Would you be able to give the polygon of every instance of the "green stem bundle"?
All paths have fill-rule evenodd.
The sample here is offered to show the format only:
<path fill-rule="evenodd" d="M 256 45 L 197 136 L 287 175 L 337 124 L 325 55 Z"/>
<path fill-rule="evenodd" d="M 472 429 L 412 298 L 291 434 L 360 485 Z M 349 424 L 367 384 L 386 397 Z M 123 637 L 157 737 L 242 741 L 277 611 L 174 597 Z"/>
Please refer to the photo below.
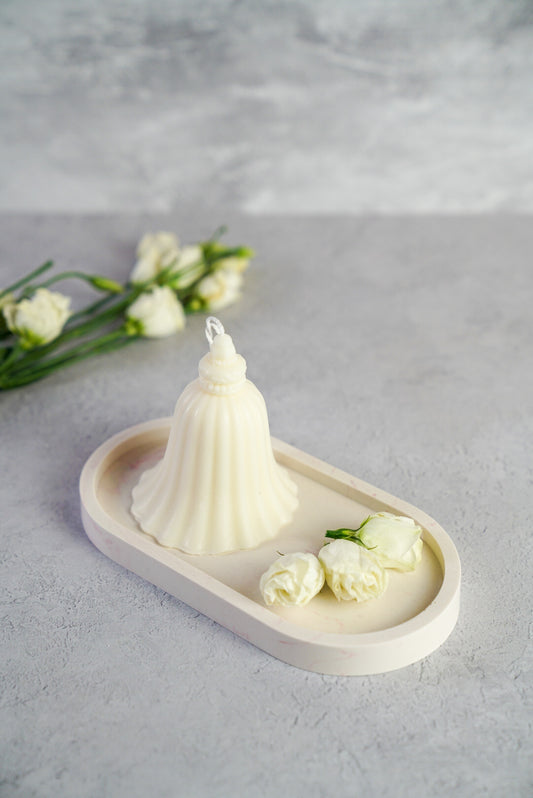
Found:
<path fill-rule="evenodd" d="M 143 335 L 142 325 L 128 319 L 128 308 L 141 296 L 157 286 L 167 286 L 174 293 L 186 314 L 208 308 L 195 292 L 203 279 L 217 269 L 224 258 L 251 258 L 254 253 L 245 247 L 224 247 L 218 240 L 226 228 L 219 228 L 210 239 L 200 244 L 201 256 L 197 263 L 190 263 L 181 269 L 175 259 L 163 268 L 159 268 L 154 276 L 142 283 L 127 282 L 123 284 L 102 276 L 71 270 L 52 275 L 38 283 L 38 279 L 52 268 L 54 261 L 48 261 L 0 291 L 0 391 L 20 387 L 41 379 L 60 369 L 94 356 L 125 347 Z M 13 319 L 13 306 L 19 320 L 18 304 L 42 300 L 39 291 L 48 291 L 50 287 L 60 282 L 73 279 L 80 280 L 104 295 L 69 316 L 60 332 L 51 340 L 39 344 L 34 325 L 22 330 Z M 194 281 L 188 284 L 186 279 L 189 275 Z M 180 289 L 180 281 L 187 286 Z M 32 305 L 32 313 L 38 305 Z"/>

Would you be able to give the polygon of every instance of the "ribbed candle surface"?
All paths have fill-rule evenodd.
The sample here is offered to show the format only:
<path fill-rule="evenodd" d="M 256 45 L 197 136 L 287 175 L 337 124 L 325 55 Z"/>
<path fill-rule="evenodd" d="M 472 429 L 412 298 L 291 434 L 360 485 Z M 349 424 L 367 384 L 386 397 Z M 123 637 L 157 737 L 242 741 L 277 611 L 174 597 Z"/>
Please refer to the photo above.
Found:
<path fill-rule="evenodd" d="M 155 467 L 143 473 L 133 492 L 132 512 L 142 529 L 164 546 L 178 549 L 190 554 L 215 554 L 256 547 L 277 534 L 282 526 L 290 521 L 298 503 L 296 487 L 286 471 L 275 460 L 272 449 L 266 406 L 261 393 L 246 377 L 246 362 L 236 352 L 231 337 L 222 332 L 213 338 L 209 353 L 200 360 L 198 379 L 188 385 L 178 400 L 164 457 Z"/>

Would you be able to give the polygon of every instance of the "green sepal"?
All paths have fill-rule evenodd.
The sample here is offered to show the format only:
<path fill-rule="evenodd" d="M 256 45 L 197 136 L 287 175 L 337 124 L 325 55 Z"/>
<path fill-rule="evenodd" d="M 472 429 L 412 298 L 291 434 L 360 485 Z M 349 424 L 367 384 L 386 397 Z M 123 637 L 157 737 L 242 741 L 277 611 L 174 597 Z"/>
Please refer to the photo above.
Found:
<path fill-rule="evenodd" d="M 126 335 L 132 337 L 136 337 L 143 336 L 144 332 L 144 325 L 140 320 L 135 318 L 127 317 L 124 323 L 123 328 Z"/>
<path fill-rule="evenodd" d="M 358 544 L 368 550 L 376 547 L 370 547 L 366 545 L 358 534 L 370 517 L 369 515 L 357 529 L 341 528 L 334 530 L 327 530 L 325 537 L 332 539 L 344 539 Z"/>
<path fill-rule="evenodd" d="M 124 293 L 124 287 L 119 283 L 109 278 L 101 276 L 94 276 L 88 279 L 89 281 L 94 288 L 108 293 L 115 294 Z"/>

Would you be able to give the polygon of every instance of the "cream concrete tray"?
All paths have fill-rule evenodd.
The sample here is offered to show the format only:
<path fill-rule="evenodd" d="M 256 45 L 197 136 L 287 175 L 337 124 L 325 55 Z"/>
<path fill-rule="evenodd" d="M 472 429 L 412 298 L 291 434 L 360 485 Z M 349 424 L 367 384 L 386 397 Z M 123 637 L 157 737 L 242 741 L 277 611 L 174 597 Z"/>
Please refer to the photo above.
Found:
<path fill-rule="evenodd" d="M 406 666 L 430 654 L 446 640 L 455 625 L 459 611 L 460 561 L 454 545 L 442 528 L 422 511 L 274 438 L 273 445 L 276 459 L 289 470 L 298 485 L 300 504 L 293 521 L 272 540 L 256 549 L 221 555 L 195 556 L 164 548 L 140 530 L 130 513 L 131 490 L 143 470 L 153 465 L 163 454 L 170 429 L 171 417 L 147 422 L 126 430 L 101 445 L 88 460 L 81 474 L 80 487 L 83 525 L 92 543 L 111 559 L 183 601 L 280 660 L 303 669 L 327 674 L 360 675 L 385 672 Z M 358 526 L 370 512 L 385 511 L 412 517 L 423 527 L 423 560 L 412 574 L 389 571 L 390 583 L 383 597 L 361 603 L 348 601 L 338 602 L 326 586 L 306 607 L 266 608 L 259 591 L 259 577 L 281 553 L 320 550 L 326 529 Z"/>

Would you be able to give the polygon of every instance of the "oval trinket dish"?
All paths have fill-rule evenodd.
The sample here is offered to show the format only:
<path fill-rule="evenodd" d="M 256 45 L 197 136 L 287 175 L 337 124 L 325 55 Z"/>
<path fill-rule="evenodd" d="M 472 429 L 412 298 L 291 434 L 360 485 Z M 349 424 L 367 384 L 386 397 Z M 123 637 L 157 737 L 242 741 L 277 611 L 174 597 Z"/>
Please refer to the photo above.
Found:
<path fill-rule="evenodd" d="M 164 453 L 172 421 L 171 417 L 142 423 L 117 434 L 98 448 L 85 463 L 80 480 L 82 519 L 86 533 L 97 548 L 114 561 L 181 600 L 277 658 L 296 667 L 320 673 L 342 675 L 365 675 L 398 669 L 428 656 L 448 638 L 456 623 L 459 611 L 460 563 L 456 548 L 446 532 L 421 510 L 282 442 L 272 438 L 275 459 L 289 471 L 298 487 L 299 506 L 291 522 L 276 537 L 254 549 L 218 555 L 190 555 L 164 547 L 142 531 L 131 514 L 131 492 L 142 472 L 156 464 Z M 381 511 L 412 517 L 423 529 L 423 558 L 416 570 L 410 573 L 389 572 L 390 584 L 382 597 L 365 602 L 337 601 L 327 586 L 305 607 L 266 607 L 259 591 L 260 576 L 282 552 L 317 551 L 323 546 L 325 530 L 345 527 L 356 528 L 369 514 Z"/>

